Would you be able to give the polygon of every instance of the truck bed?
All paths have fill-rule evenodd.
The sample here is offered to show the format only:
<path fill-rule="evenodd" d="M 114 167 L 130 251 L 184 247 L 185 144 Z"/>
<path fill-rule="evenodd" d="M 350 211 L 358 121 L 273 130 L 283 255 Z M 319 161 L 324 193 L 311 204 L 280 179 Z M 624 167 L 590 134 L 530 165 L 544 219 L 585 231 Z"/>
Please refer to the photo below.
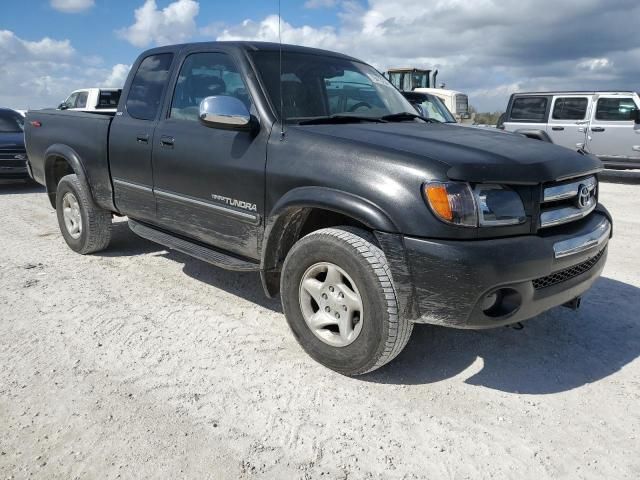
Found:
<path fill-rule="evenodd" d="M 47 185 L 45 173 L 49 168 L 54 170 L 57 156 L 63 156 L 71 161 L 77 158 L 77 166 L 74 164 L 74 170 L 82 172 L 89 183 L 96 203 L 107 209 L 114 210 L 112 184 L 109 176 L 108 153 L 108 141 L 110 125 L 115 113 L 90 113 L 75 111 L 64 111 L 52 109 L 28 111 L 25 123 L 25 140 L 28 157 L 34 179 L 46 187 L 51 199 L 53 185 Z"/>

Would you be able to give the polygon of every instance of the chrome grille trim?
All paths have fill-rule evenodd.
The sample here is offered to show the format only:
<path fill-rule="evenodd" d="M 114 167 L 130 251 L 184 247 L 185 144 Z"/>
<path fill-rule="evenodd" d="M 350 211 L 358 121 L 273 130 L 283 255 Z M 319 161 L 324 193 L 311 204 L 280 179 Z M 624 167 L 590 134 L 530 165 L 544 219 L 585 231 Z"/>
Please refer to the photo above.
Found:
<path fill-rule="evenodd" d="M 579 220 L 587 216 L 594 211 L 598 203 L 597 196 L 597 190 L 598 182 L 594 174 L 580 178 L 575 178 L 568 181 L 555 183 L 544 187 L 542 191 L 542 201 L 540 211 L 540 228 L 548 228 Z M 589 201 L 585 204 L 581 204 L 587 200 L 587 196 Z M 588 196 L 584 188 L 588 191 Z"/>
<path fill-rule="evenodd" d="M 579 187 L 585 184 L 591 193 L 596 188 L 597 182 L 595 177 L 593 176 L 569 183 L 551 186 L 544 189 L 543 202 L 549 202 L 562 200 L 572 198 L 577 196 Z"/>
<path fill-rule="evenodd" d="M 541 222 L 541 228 L 545 228 L 559 225 L 575 221 L 583 218 L 590 214 L 595 208 L 597 204 L 596 198 L 592 197 L 590 204 L 587 208 L 583 209 L 571 206 L 564 207 L 543 211 L 540 216 Z"/>

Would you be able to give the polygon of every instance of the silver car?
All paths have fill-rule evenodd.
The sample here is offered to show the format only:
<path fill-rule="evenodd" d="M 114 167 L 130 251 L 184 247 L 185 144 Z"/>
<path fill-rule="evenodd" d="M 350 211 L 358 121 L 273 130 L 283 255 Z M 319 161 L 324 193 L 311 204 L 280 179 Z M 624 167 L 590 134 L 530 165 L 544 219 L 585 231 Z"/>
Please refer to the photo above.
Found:
<path fill-rule="evenodd" d="M 640 168 L 640 98 L 636 92 L 592 92 L 546 92 L 518 93 L 511 96 L 504 119 L 504 129 L 509 131 L 530 130 L 540 130 L 546 133 L 554 143 L 574 150 L 583 149 L 598 156 L 608 168 Z"/>

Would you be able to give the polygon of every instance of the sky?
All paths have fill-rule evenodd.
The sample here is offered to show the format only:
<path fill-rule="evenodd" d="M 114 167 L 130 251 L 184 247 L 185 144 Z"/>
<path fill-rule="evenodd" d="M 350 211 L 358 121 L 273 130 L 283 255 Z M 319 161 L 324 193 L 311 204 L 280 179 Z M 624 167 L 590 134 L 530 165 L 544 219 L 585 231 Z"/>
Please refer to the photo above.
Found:
<path fill-rule="evenodd" d="M 445 82 L 447 87 L 468 93 L 471 104 L 481 111 L 503 111 L 510 94 L 517 91 L 561 89 L 640 90 L 640 0 L 281 0 L 282 36 L 284 42 L 334 50 L 360 58 L 382 71 L 392 66 L 409 66 L 439 69 L 438 82 Z M 122 87 L 131 64 L 144 49 L 163 44 L 213 40 L 278 40 L 278 10 L 277 0 L 41 0 L 3 1 L 0 7 L 0 106 L 23 109 L 56 106 L 75 88 L 102 86 Z"/>

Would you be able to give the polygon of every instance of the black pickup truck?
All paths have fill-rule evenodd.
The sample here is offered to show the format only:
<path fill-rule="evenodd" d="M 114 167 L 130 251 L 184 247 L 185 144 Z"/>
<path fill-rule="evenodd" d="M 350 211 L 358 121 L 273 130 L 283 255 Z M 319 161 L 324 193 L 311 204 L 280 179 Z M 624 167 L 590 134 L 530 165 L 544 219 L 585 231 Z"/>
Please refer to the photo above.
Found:
<path fill-rule="evenodd" d="M 259 272 L 267 296 L 280 294 L 286 318 L 298 342 L 314 359 L 343 374 L 354 375 L 370 372 L 393 359 L 406 346 L 414 323 L 429 323 L 459 328 L 488 328 L 519 322 L 558 305 L 577 306 L 579 298 L 595 282 L 604 267 L 612 225 L 608 211 L 598 203 L 598 174 L 603 166 L 595 156 L 503 132 L 464 128 L 420 117 L 408 101 L 374 68 L 356 59 L 333 52 L 269 43 L 222 42 L 168 46 L 144 52 L 132 67 L 115 116 L 50 110 L 28 112 L 26 128 L 27 151 L 33 177 L 45 186 L 67 244 L 78 253 L 87 254 L 108 248 L 113 215 L 127 216 L 131 229 L 138 235 L 226 269 Z"/>

